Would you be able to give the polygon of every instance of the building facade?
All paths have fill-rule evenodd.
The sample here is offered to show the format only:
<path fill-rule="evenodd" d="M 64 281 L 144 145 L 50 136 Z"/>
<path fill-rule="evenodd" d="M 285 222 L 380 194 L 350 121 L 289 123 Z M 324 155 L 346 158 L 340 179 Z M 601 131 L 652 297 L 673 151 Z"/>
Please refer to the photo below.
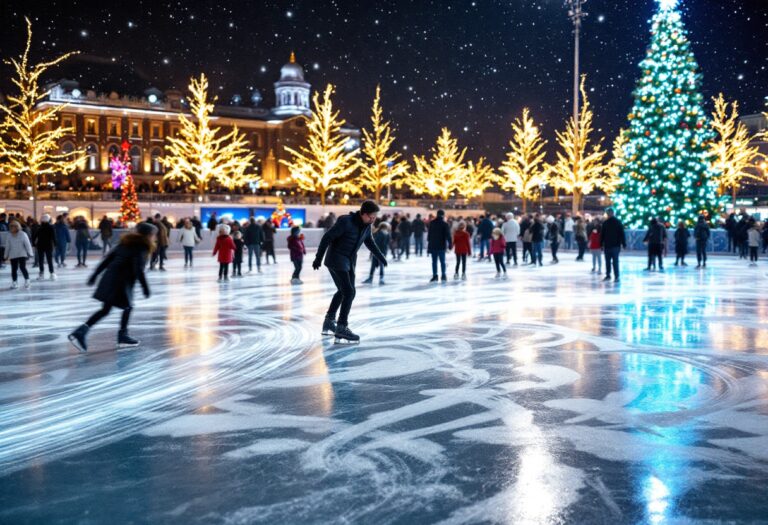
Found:
<path fill-rule="evenodd" d="M 139 191 L 185 191 L 181 183 L 163 180 L 164 168 L 160 160 L 165 153 L 166 138 L 177 134 L 180 128 L 179 115 L 188 113 L 182 93 L 178 91 L 161 91 L 151 87 L 139 98 L 114 93 L 98 94 L 92 90 L 83 92 L 77 82 L 64 80 L 52 85 L 49 98 L 39 106 L 66 104 L 55 125 L 72 128 L 73 133 L 63 138 L 59 144 L 63 152 L 79 149 L 85 152 L 85 160 L 76 172 L 46 182 L 57 190 L 110 189 L 111 176 L 109 166 L 110 158 L 119 153 L 123 144 L 127 144 L 133 174 Z M 255 156 L 254 171 L 262 178 L 264 187 L 274 189 L 290 189 L 294 187 L 288 169 L 279 161 L 290 157 L 285 147 L 298 148 L 307 142 L 307 120 L 311 115 L 311 85 L 304 80 L 304 71 L 292 54 L 289 62 L 282 67 L 280 79 L 275 84 L 276 106 L 270 109 L 260 107 L 262 98 L 258 90 L 252 93 L 250 106 L 243 106 L 240 97 L 234 97 L 231 105 L 217 104 L 214 109 L 212 123 L 226 133 L 236 126 L 246 137 Z M 349 126 L 341 131 L 348 136 L 349 148 L 359 148 L 360 131 Z"/>

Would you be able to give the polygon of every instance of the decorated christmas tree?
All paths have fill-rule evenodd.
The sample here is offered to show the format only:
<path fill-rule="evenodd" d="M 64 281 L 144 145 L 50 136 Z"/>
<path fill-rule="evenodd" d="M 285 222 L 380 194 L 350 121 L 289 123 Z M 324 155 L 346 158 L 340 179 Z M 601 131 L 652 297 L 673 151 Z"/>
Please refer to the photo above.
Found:
<path fill-rule="evenodd" d="M 613 198 L 617 214 L 630 228 L 644 226 L 653 215 L 670 224 L 681 219 L 691 224 L 699 213 L 714 215 L 722 206 L 722 200 L 718 195 L 709 145 L 714 136 L 709 126 L 700 91 L 701 78 L 678 7 L 678 0 L 658 0 L 659 8 L 652 21 L 652 40 L 646 56 L 640 64 L 642 74 L 634 93 L 635 103 L 629 117 L 629 128 L 624 149 L 624 164 L 619 173 L 620 179 Z"/>
<path fill-rule="evenodd" d="M 129 144 L 125 141 L 122 146 L 122 155 L 116 155 L 110 159 L 110 166 L 112 173 L 112 183 L 114 189 L 121 188 L 121 208 L 120 206 L 121 220 L 124 223 L 135 223 L 141 220 L 138 203 L 138 199 L 133 178 L 131 174 L 131 166 L 129 154 Z"/>

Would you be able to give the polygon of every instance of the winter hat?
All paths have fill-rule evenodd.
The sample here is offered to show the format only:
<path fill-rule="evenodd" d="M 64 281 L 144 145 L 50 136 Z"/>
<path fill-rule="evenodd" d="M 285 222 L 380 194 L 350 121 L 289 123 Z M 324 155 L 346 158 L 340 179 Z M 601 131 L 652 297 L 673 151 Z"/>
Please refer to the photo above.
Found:
<path fill-rule="evenodd" d="M 367 200 L 362 203 L 360 211 L 363 214 L 369 214 L 378 212 L 380 209 L 378 205 L 372 200 Z"/>
<path fill-rule="evenodd" d="M 152 224 L 146 222 L 142 222 L 136 225 L 136 231 L 137 233 L 143 236 L 150 236 L 157 233 L 157 227 Z"/>
<path fill-rule="evenodd" d="M 41 218 L 41 222 L 46 223 L 50 223 L 51 219 L 51 216 L 48 214 L 43 214 Z"/>

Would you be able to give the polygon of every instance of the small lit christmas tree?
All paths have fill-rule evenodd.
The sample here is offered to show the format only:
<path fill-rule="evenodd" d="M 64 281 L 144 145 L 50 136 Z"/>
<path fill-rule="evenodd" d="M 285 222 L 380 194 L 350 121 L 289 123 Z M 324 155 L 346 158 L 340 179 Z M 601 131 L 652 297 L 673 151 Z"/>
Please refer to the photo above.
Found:
<path fill-rule="evenodd" d="M 659 0 L 659 9 L 652 21 L 652 41 L 645 58 L 640 64 L 642 75 L 634 92 L 635 104 L 629 116 L 629 128 L 624 153 L 624 165 L 619 174 L 620 179 L 613 198 L 617 214 L 629 227 L 639 227 L 646 224 L 650 217 L 654 216 L 669 224 L 681 219 L 691 224 L 699 213 L 715 214 L 722 208 L 723 200 L 718 194 L 710 150 L 710 143 L 714 137 L 703 107 L 703 97 L 700 92 L 701 78 L 678 7 L 678 0 Z"/>
<path fill-rule="evenodd" d="M 111 158 L 110 163 L 110 167 L 112 171 L 112 179 L 113 189 L 121 188 L 121 208 L 120 206 L 121 220 L 124 223 L 134 223 L 139 222 L 141 218 L 138 203 L 138 199 L 133 178 L 131 174 L 131 166 L 129 154 L 129 145 L 126 140 L 122 146 L 122 155 L 117 155 Z"/>

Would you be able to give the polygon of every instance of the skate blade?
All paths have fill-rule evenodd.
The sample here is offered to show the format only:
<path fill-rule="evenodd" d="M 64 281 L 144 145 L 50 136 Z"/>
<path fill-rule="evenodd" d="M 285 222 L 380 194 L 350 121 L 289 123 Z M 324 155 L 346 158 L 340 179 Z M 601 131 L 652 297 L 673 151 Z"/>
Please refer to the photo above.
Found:
<path fill-rule="evenodd" d="M 324 331 L 320 333 L 322 334 L 320 335 L 327 336 L 334 336 L 334 333 L 331 331 Z"/>
<path fill-rule="evenodd" d="M 70 342 L 76 349 L 82 353 L 84 353 L 87 351 L 74 336 L 70 335 L 69 334 L 68 338 Z"/>
<path fill-rule="evenodd" d="M 140 346 L 140 343 L 131 344 L 129 343 L 118 343 L 117 347 L 118 349 L 129 348 L 134 348 Z"/>
<path fill-rule="evenodd" d="M 354 345 L 359 344 L 359 340 L 351 340 L 340 338 L 336 338 L 335 337 L 334 344 L 345 345 Z"/>

